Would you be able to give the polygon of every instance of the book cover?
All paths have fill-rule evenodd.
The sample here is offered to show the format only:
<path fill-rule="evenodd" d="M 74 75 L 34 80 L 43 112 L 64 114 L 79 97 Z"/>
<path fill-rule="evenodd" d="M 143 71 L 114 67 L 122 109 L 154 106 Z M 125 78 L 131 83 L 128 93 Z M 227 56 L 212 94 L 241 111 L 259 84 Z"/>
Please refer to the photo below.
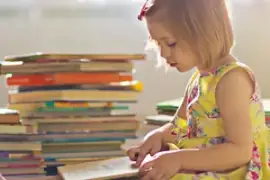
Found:
<path fill-rule="evenodd" d="M 33 62 L 39 62 L 58 61 L 69 61 L 81 59 L 95 60 L 118 61 L 137 60 L 144 60 L 146 55 L 142 54 L 71 54 L 51 53 L 47 53 L 37 52 L 35 53 L 31 53 L 19 55 L 14 55 L 6 56 L 4 57 L 4 61 L 14 61 Z"/>
<path fill-rule="evenodd" d="M 13 75 L 9 77 L 7 77 L 7 84 L 10 86 L 39 86 L 58 85 L 67 85 L 88 84 L 107 84 L 113 82 L 115 82 L 132 81 L 133 79 L 132 75 L 116 73 L 82 73 L 84 72 L 73 73 L 67 72 L 69 73 L 61 73 L 41 74 L 37 74 L 17 75 Z"/>
<path fill-rule="evenodd" d="M 107 160 L 92 162 L 85 163 L 60 167 L 58 167 L 58 171 L 60 175 L 65 180 L 102 180 L 112 179 L 125 178 L 129 179 L 138 177 L 138 169 L 133 167 L 132 165 L 132 161 L 130 161 L 128 157 L 122 157 L 120 158 L 116 158 Z"/>

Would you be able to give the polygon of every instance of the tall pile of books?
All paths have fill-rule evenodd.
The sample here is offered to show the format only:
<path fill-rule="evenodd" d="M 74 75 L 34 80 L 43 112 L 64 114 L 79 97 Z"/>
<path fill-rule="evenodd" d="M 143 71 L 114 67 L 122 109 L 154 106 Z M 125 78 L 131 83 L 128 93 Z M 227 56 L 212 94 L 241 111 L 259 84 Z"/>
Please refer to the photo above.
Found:
<path fill-rule="evenodd" d="M 42 146 L 43 156 L 46 162 L 46 170 L 49 175 L 55 175 L 58 166 L 110 158 L 126 155 L 124 151 L 121 147 L 125 140 L 136 137 L 136 132 L 139 127 L 139 123 L 136 119 L 136 113 L 130 110 L 130 105 L 137 102 L 137 96 L 142 90 L 142 82 L 133 80 L 134 65 L 132 60 L 143 60 L 145 55 L 127 55 L 107 54 L 99 55 L 95 54 L 91 55 L 65 54 L 50 54 L 37 53 L 18 56 L 7 56 L 2 64 L 2 73 L 7 75 L 7 84 L 10 89 L 9 96 L 9 108 L 15 109 L 21 112 L 22 124 L 37 126 L 38 132 L 36 139 L 42 142 Z"/>
<path fill-rule="evenodd" d="M 23 176 L 40 175 L 44 175 L 44 170 L 43 161 L 41 155 L 41 143 L 32 141 L 29 140 L 32 135 L 36 132 L 36 128 L 29 126 L 25 126 L 20 123 L 20 115 L 18 111 L 9 109 L 1 108 L 0 111 L 0 171 L 2 175 L 7 176 Z"/>

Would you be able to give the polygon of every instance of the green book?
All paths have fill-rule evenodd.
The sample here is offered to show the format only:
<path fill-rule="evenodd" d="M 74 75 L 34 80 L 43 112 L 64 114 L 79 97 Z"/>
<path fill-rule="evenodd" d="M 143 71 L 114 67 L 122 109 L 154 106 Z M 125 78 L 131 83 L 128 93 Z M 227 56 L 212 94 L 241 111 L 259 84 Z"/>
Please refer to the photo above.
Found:
<path fill-rule="evenodd" d="M 177 98 L 179 99 L 170 100 L 161 102 L 156 105 L 156 109 L 160 111 L 176 111 L 181 104 L 183 100 L 183 98 Z M 263 99 L 263 103 L 264 109 L 266 116 L 270 116 L 270 99 Z"/>
<path fill-rule="evenodd" d="M 162 111 L 176 111 L 181 104 L 183 100 L 183 98 L 177 98 L 179 99 L 170 100 L 161 102 L 156 105 L 156 109 Z"/>
<path fill-rule="evenodd" d="M 264 98 L 263 103 L 265 114 L 266 116 L 270 116 L 270 99 L 265 99 Z"/>
<path fill-rule="evenodd" d="M 161 126 L 166 124 L 172 121 L 174 117 L 175 116 L 161 115 L 151 115 L 153 116 L 148 116 L 145 118 L 145 122 L 150 125 L 152 125 Z"/>
<path fill-rule="evenodd" d="M 130 108 L 127 106 L 113 106 L 115 107 L 101 108 L 87 108 L 77 107 L 67 108 L 69 107 L 65 108 L 54 108 L 42 107 L 38 108 L 37 112 L 80 112 L 95 111 L 95 110 L 100 111 L 103 109 L 106 110 L 127 110 Z"/>

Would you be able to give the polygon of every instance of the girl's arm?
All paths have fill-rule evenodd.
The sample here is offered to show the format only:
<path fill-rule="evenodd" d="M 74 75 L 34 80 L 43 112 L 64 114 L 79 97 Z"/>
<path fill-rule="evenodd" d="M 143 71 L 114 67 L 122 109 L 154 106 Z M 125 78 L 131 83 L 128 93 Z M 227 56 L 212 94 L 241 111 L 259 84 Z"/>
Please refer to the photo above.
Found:
<path fill-rule="evenodd" d="M 164 144 L 171 143 L 174 141 L 176 136 L 172 134 L 172 129 L 173 131 L 174 126 L 172 122 L 169 123 L 165 125 L 166 126 L 161 127 L 161 131 L 162 131 L 164 135 L 163 134 L 164 139 L 163 137 L 163 142 Z M 184 96 L 182 104 L 180 105 L 175 115 L 175 116 L 179 116 L 178 117 L 186 120 L 187 119 L 186 112 L 187 100 L 187 96 L 185 92 L 185 96 Z"/>
<path fill-rule="evenodd" d="M 170 122 L 159 128 L 147 134 L 145 138 L 146 138 L 154 133 L 161 133 L 161 135 L 163 139 L 163 144 L 166 145 L 169 143 L 173 143 L 176 137 L 175 135 L 172 135 L 172 131 L 174 127 L 173 122 Z M 199 73 L 197 70 L 191 77 L 185 89 L 184 97 L 182 103 L 177 110 L 177 111 L 175 114 L 175 116 L 177 116 L 182 119 L 186 120 L 187 118 L 186 114 L 187 104 L 188 90 L 190 85 L 195 79 L 199 74 Z"/>
<path fill-rule="evenodd" d="M 172 135 L 172 131 L 174 127 L 172 122 L 169 122 L 161 127 L 154 130 L 148 133 L 145 137 L 146 138 L 150 136 L 154 133 L 160 133 L 163 139 L 163 144 L 166 145 L 168 143 L 172 143 L 175 139 L 175 135 Z M 179 107 L 176 113 L 177 116 L 183 119 L 186 119 L 186 94 L 185 96 L 182 103 Z"/>
<path fill-rule="evenodd" d="M 185 89 L 184 97 L 182 103 L 179 107 L 175 115 L 184 120 L 187 120 L 187 113 L 186 115 L 187 106 L 188 90 L 190 86 L 197 77 L 199 74 L 199 72 L 197 71 L 195 71 L 189 80 L 189 81 Z M 165 145 L 169 143 L 173 143 L 176 137 L 176 136 L 172 134 L 172 131 L 174 127 L 173 122 L 171 122 L 158 129 L 158 131 L 161 131 L 163 135 L 163 141 L 164 145 Z"/>
<path fill-rule="evenodd" d="M 222 171 L 237 168 L 249 162 L 252 155 L 253 140 L 252 133 L 252 126 L 250 116 L 250 100 L 251 96 L 254 91 L 254 84 L 247 72 L 239 68 L 228 72 L 220 81 L 216 91 L 216 99 L 224 122 L 223 123 L 226 136 L 226 143 L 212 146 L 212 147 L 200 149 L 182 150 L 176 151 L 174 157 L 177 159 L 182 170 L 201 171 Z"/>

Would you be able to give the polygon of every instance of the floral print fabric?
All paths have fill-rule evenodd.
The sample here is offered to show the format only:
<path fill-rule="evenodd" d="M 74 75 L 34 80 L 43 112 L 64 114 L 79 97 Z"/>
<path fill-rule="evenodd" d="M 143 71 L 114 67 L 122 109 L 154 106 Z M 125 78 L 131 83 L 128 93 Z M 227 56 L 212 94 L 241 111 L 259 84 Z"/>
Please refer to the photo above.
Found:
<path fill-rule="evenodd" d="M 176 118 L 173 122 L 175 127 L 173 131 L 178 137 L 176 144 L 177 148 L 204 148 L 226 142 L 224 129 L 222 125 L 223 121 L 216 103 L 215 96 L 215 90 L 219 81 L 226 73 L 235 68 L 242 68 L 247 71 L 254 82 L 256 86 L 255 91 L 250 100 L 250 114 L 252 121 L 254 142 L 252 159 L 248 164 L 244 166 L 225 173 L 205 172 L 181 173 L 172 178 L 174 180 L 248 180 L 270 180 L 270 169 L 269 148 L 268 141 L 269 131 L 265 123 L 265 117 L 258 87 L 252 72 L 247 66 L 238 62 L 226 64 L 208 73 L 200 74 L 198 71 L 194 73 L 187 88 L 188 93 L 187 104 L 187 121 L 185 122 L 180 118 Z"/>

